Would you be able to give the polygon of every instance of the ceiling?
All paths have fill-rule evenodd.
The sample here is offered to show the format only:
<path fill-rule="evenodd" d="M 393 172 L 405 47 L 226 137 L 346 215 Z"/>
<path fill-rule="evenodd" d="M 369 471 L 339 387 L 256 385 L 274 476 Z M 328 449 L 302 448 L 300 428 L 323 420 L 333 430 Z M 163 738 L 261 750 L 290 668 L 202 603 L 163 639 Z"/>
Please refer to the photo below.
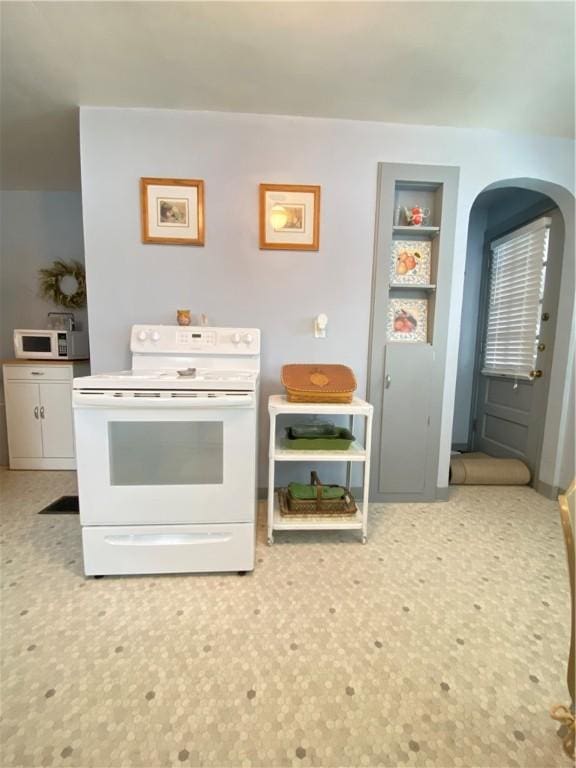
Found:
<path fill-rule="evenodd" d="M 78 105 L 130 106 L 295 115 L 495 129 L 515 132 L 574 137 L 574 3 L 568 2 L 271 2 L 1 2 L 1 135 L 2 189 L 73 189 L 79 187 Z"/>

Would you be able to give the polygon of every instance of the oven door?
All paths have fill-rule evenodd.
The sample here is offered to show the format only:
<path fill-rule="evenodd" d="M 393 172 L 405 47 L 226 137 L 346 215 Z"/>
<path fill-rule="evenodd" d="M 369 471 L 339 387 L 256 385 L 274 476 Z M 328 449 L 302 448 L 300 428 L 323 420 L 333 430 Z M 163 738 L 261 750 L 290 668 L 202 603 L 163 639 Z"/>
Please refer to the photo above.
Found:
<path fill-rule="evenodd" d="M 113 525 L 146 524 L 152 525 L 233 522 L 255 522 L 256 425 L 255 393 L 235 393 L 230 396 L 196 396 L 157 400 L 140 395 L 136 397 L 119 397 L 114 403 L 111 395 L 90 395 L 74 392 L 74 410 L 81 524 L 86 525 Z"/>

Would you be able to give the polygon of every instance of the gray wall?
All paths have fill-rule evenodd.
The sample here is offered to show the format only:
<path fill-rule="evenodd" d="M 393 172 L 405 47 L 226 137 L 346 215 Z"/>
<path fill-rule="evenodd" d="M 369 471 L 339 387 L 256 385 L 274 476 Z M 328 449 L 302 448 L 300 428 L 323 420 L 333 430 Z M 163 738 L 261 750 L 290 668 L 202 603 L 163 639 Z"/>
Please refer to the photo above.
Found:
<path fill-rule="evenodd" d="M 189 306 L 195 313 L 206 312 L 213 324 L 254 325 L 263 331 L 261 432 L 261 471 L 265 460 L 267 445 L 266 395 L 279 389 L 280 364 L 292 361 L 337 361 L 349 364 L 357 373 L 360 395 L 365 394 L 377 172 L 377 161 L 457 165 L 462 168 L 456 229 L 455 253 L 465 254 L 469 214 L 473 201 L 486 186 L 500 179 L 526 176 L 551 180 L 572 190 L 573 143 L 565 140 L 506 135 L 495 132 L 303 118 L 148 110 L 82 108 L 80 113 L 83 204 L 92 356 L 94 370 L 117 369 L 128 365 L 128 330 L 133 322 L 172 323 L 177 306 Z M 140 176 L 203 178 L 206 185 L 206 247 L 141 245 L 138 185 Z M 318 253 L 259 251 L 258 246 L 258 186 L 259 182 L 317 184 L 322 186 L 321 245 Z M 447 485 L 465 259 L 456 259 L 450 285 L 450 323 L 443 405 L 438 486 Z M 312 334 L 312 318 L 321 311 L 329 316 L 328 338 L 318 341 Z"/>
<path fill-rule="evenodd" d="M 474 390 L 475 367 L 479 329 L 478 325 L 482 279 L 486 268 L 485 238 L 495 239 L 511 229 L 521 226 L 552 205 L 548 197 L 534 191 L 512 187 L 484 192 L 478 196 L 471 210 L 467 248 L 456 388 L 452 442 L 454 449 L 465 450 L 470 447 L 471 435 L 471 424 Z"/>
<path fill-rule="evenodd" d="M 49 311 L 62 311 L 62 307 L 55 306 L 38 295 L 38 269 L 48 267 L 56 258 L 84 260 L 81 195 L 75 192 L 1 191 L 0 196 L 0 353 L 3 360 L 13 358 L 12 332 L 14 328 L 46 328 L 46 316 Z M 7 464 L 4 397 L 0 390 L 0 465 Z M 86 309 L 74 312 L 79 321 L 86 323 Z"/>
<path fill-rule="evenodd" d="M 570 396 L 568 399 L 568 409 L 566 420 L 568 427 L 565 433 L 562 449 L 562 459 L 559 474 L 558 487 L 563 490 L 567 489 L 572 480 L 576 477 L 576 458 L 575 431 L 576 419 L 575 396 L 575 373 L 573 365 L 568 373 L 568 383 L 570 390 Z"/>
<path fill-rule="evenodd" d="M 475 204 L 470 215 L 466 260 L 462 313 L 455 400 L 452 442 L 454 448 L 460 450 L 468 446 L 470 434 L 471 410 L 473 390 L 481 280 L 482 276 L 484 239 L 487 217 L 487 209 Z"/>

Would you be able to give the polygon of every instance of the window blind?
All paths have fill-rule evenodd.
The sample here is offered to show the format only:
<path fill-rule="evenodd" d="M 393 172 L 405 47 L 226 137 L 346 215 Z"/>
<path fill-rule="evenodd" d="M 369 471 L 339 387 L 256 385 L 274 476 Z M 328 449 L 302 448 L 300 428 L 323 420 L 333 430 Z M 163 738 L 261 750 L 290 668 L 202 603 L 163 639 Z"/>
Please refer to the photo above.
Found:
<path fill-rule="evenodd" d="M 550 218 L 541 218 L 536 221 L 509 234 L 491 243 L 489 291 L 489 300 L 485 338 L 482 373 L 486 375 L 498 375 L 530 380 L 530 374 L 535 367 L 545 279 L 550 222 Z"/>

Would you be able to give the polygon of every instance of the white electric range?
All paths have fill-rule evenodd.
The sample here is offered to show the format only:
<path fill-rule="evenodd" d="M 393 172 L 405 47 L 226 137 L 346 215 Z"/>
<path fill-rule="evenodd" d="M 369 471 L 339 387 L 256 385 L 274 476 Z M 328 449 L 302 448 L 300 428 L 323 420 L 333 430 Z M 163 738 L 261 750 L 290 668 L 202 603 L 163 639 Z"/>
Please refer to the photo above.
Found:
<path fill-rule="evenodd" d="M 260 360 L 260 332 L 256 329 L 134 325 L 131 332 L 132 370 L 73 379 L 73 398 L 80 511 L 85 573 L 91 575 L 223 571 L 246 571 L 254 569 L 256 496 L 257 413 Z"/>

